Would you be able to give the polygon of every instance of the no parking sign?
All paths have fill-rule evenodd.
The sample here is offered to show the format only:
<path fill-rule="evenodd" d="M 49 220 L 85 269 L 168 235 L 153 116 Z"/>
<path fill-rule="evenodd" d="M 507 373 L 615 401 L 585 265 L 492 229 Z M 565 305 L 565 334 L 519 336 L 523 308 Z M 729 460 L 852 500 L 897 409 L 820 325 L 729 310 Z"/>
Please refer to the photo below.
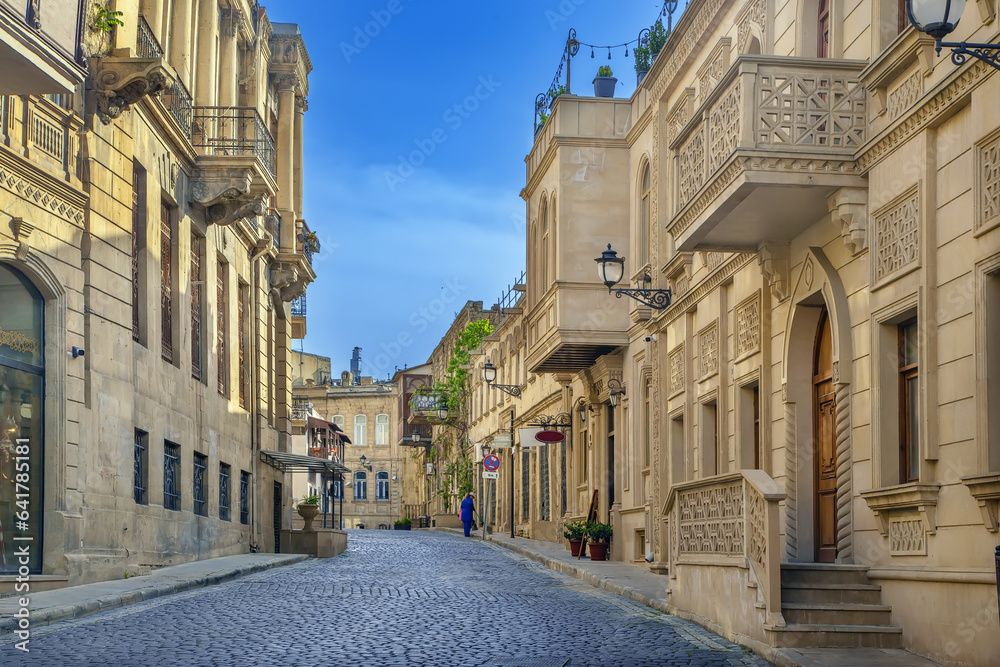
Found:
<path fill-rule="evenodd" d="M 490 472 L 494 472 L 498 470 L 500 466 L 500 461 L 498 457 L 494 455 L 489 455 L 483 459 L 483 465 L 485 470 Z"/>

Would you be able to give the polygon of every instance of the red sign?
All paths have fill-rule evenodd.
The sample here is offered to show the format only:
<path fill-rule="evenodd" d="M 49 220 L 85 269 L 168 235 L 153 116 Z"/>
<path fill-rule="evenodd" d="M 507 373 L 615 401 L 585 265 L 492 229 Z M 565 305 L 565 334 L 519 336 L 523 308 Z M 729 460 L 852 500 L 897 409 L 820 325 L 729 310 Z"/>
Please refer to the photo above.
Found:
<path fill-rule="evenodd" d="M 564 440 L 564 436 L 560 431 L 550 430 L 542 430 L 535 434 L 535 439 L 540 442 L 547 443 L 556 443 Z"/>
<path fill-rule="evenodd" d="M 489 455 L 483 459 L 483 463 L 485 470 L 490 471 L 496 471 L 500 466 L 500 462 L 499 458 L 493 455 Z"/>

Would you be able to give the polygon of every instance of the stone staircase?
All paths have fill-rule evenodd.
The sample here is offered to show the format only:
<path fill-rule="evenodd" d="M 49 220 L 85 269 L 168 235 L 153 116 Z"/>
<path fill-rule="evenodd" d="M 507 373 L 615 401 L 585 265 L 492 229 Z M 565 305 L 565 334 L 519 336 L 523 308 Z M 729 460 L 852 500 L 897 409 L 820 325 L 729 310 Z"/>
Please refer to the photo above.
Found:
<path fill-rule="evenodd" d="M 870 582 L 866 566 L 850 565 L 802 563 L 782 563 L 781 568 L 781 605 L 786 627 L 767 627 L 771 644 L 778 647 L 900 648 L 902 644 L 902 629 L 891 625 L 891 607 L 881 604 L 881 587 Z"/>

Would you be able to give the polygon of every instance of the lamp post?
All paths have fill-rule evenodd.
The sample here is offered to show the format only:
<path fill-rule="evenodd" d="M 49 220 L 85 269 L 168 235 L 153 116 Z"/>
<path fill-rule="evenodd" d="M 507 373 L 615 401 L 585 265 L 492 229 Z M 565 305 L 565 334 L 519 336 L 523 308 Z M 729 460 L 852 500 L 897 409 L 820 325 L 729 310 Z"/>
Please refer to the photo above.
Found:
<path fill-rule="evenodd" d="M 625 258 L 618 256 L 609 243 L 606 250 L 597 259 L 599 277 L 609 290 L 609 294 L 613 292 L 617 298 L 628 296 L 652 308 L 660 310 L 667 308 L 671 302 L 671 289 L 633 288 L 614 288 L 623 279 Z M 644 284 L 649 284 L 651 280 L 648 274 L 644 277 Z"/>
<path fill-rule="evenodd" d="M 489 386 L 496 388 L 513 397 L 518 398 L 521 396 L 521 388 L 516 385 L 505 385 L 495 383 L 497 375 L 497 368 L 488 360 L 483 369 L 483 378 Z M 511 538 L 515 538 L 514 529 L 514 473 L 513 469 L 514 461 L 514 408 L 512 405 L 511 410 L 510 424 L 509 428 L 511 441 L 510 483 L 509 487 L 510 491 L 510 518 Z"/>
<path fill-rule="evenodd" d="M 511 462 L 509 472 L 509 480 L 510 525 L 511 531 L 510 535 L 511 539 L 515 537 L 514 528 L 514 442 L 514 407 L 511 405 L 510 422 L 509 428 L 511 443 Z"/>
<path fill-rule="evenodd" d="M 489 386 L 498 389 L 511 396 L 517 398 L 521 397 L 521 388 L 517 385 L 508 385 L 495 383 L 497 375 L 497 368 L 488 360 L 483 368 L 483 377 Z"/>
<path fill-rule="evenodd" d="M 943 42 L 944 38 L 954 31 L 966 6 L 965 0 L 906 0 L 906 11 L 909 22 L 918 30 L 934 38 L 936 51 L 939 55 L 943 46 L 952 49 L 951 60 L 956 65 L 963 65 L 971 55 L 1000 71 L 1000 45 L 983 43 L 959 42 Z"/>
<path fill-rule="evenodd" d="M 609 401 L 612 408 L 617 407 L 620 396 L 625 395 L 626 391 L 625 388 L 621 382 L 615 378 L 608 379 Z"/>

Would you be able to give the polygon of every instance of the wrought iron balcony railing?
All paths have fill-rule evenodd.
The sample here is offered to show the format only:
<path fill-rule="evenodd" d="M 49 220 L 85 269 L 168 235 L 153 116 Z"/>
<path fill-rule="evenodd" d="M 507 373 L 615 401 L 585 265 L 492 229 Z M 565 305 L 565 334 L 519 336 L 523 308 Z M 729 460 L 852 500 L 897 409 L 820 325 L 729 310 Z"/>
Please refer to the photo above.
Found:
<path fill-rule="evenodd" d="M 291 302 L 291 315 L 294 317 L 307 317 L 306 295 L 304 294 Z"/>
<path fill-rule="evenodd" d="M 137 35 L 136 54 L 138 58 L 158 58 L 163 56 L 163 50 L 144 16 L 140 14 L 138 17 L 137 28 Z"/>
<path fill-rule="evenodd" d="M 163 92 L 162 101 L 165 108 L 178 125 L 186 137 L 190 140 L 192 135 L 192 98 L 179 77 L 171 88 Z"/>
<path fill-rule="evenodd" d="M 246 107 L 194 106 L 192 137 L 193 145 L 208 155 L 225 156 L 255 156 L 260 160 L 273 177 L 276 173 L 274 140 L 255 108 Z"/>

